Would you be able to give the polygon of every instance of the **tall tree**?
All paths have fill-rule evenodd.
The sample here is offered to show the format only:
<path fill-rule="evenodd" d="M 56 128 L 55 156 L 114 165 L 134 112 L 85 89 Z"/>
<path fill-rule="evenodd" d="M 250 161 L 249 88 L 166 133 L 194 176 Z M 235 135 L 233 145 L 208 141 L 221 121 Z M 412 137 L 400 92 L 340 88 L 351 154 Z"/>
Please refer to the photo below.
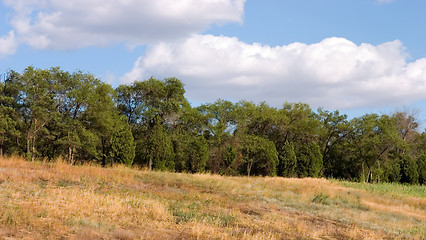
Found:
<path fill-rule="evenodd" d="M 279 173 L 283 175 L 281 176 L 288 177 L 292 177 L 296 175 L 297 159 L 296 153 L 295 152 L 294 145 L 292 142 L 286 141 L 284 145 L 279 153 L 279 166 L 278 164 Z"/>
<path fill-rule="evenodd" d="M 85 127 L 90 132 L 88 136 L 94 141 L 97 149 L 96 153 L 93 157 L 101 162 L 104 167 L 108 163 L 112 165 L 113 161 L 111 157 L 111 140 L 121 125 L 122 127 L 124 122 L 115 106 L 114 100 L 115 96 L 115 92 L 110 85 L 104 83 L 98 82 L 91 96 L 89 96 L 89 102 L 87 109 L 82 117 L 82 120 Z"/>
<path fill-rule="evenodd" d="M 10 141 L 14 134 L 16 134 L 16 128 L 17 122 L 13 119 L 15 118 L 15 114 L 14 109 L 10 106 L 13 106 L 13 98 L 6 96 L 4 90 L 4 84 L 1 80 L 0 83 L 0 156 L 3 156 L 4 152 L 4 148 L 5 142 Z"/>
<path fill-rule="evenodd" d="M 357 160 L 360 171 L 361 180 L 369 182 L 376 181 L 380 181 L 384 176 L 384 167 L 390 162 L 389 153 L 403 143 L 398 133 L 393 120 L 389 116 L 385 115 L 380 116 L 376 114 L 367 114 L 360 118 L 353 119 L 354 129 L 352 144 L 353 144 L 354 156 Z"/>
<path fill-rule="evenodd" d="M 24 125 L 26 130 L 26 154 L 29 159 L 34 160 L 38 153 L 36 147 L 38 143 L 38 137 L 42 134 L 47 135 L 48 133 L 47 125 L 55 115 L 55 102 L 54 97 L 56 84 L 52 79 L 50 71 L 46 70 L 36 69 L 32 67 L 28 67 L 17 79 L 16 83 L 19 87 L 19 95 L 18 93 L 20 108 L 20 113 L 23 118 Z"/>
<path fill-rule="evenodd" d="M 189 104 L 184 96 L 185 91 L 182 82 L 175 78 L 168 78 L 162 81 L 152 78 L 148 80 L 144 81 L 136 81 L 129 86 L 122 85 L 117 88 L 118 97 L 117 101 L 120 112 L 126 116 L 131 127 L 132 131 L 137 147 L 135 162 L 138 164 L 148 164 L 148 168 L 167 169 L 173 170 L 174 166 L 166 159 L 167 164 L 163 166 L 161 161 L 155 164 L 154 148 L 165 148 L 169 154 L 169 147 L 171 139 L 171 130 L 175 128 L 179 124 L 183 109 L 188 108 Z M 162 136 L 166 139 L 163 141 L 157 136 Z M 153 141 L 154 146 L 149 145 L 149 141 Z M 169 157 L 174 155 L 172 151 L 171 155 L 165 154 Z M 147 153 L 151 159 L 147 161 Z"/>
<path fill-rule="evenodd" d="M 227 145 L 229 146 L 225 148 L 222 153 L 222 157 L 224 165 L 224 168 L 223 168 L 221 173 L 231 174 L 234 173 L 234 172 L 231 167 L 235 162 L 235 161 L 237 158 L 237 153 L 233 145 Z"/>
<path fill-rule="evenodd" d="M 148 165 L 149 170 L 154 169 L 165 171 L 164 170 L 174 171 L 175 166 L 174 159 L 175 156 L 171 139 L 168 133 L 164 129 L 157 119 L 155 126 L 149 133 L 144 140 L 140 140 L 138 147 L 140 148 L 139 151 L 141 151 L 144 156 L 142 164 L 143 163 Z"/>
<path fill-rule="evenodd" d="M 86 74 L 79 71 L 72 74 L 58 70 L 53 73 L 57 76 L 58 83 L 61 87 L 58 93 L 57 97 L 59 105 L 59 110 L 61 114 L 62 131 L 58 141 L 61 143 L 66 152 L 66 158 L 72 165 L 75 161 L 75 156 L 80 154 L 80 160 L 85 157 L 80 148 L 86 148 L 83 139 L 88 130 L 85 128 L 83 119 L 85 111 L 89 108 L 90 100 L 90 96 L 95 95 L 96 86 L 100 84 L 100 81 L 90 74 Z"/>
<path fill-rule="evenodd" d="M 416 145 L 417 153 L 419 154 L 417 157 L 417 162 L 419 178 L 419 183 L 422 184 L 426 184 L 426 132 L 422 132 L 418 137 L 417 143 Z"/>
<path fill-rule="evenodd" d="M 299 177 L 321 177 L 321 171 L 323 163 L 322 160 L 322 155 L 319 146 L 315 142 L 311 142 L 311 143 L 300 145 L 298 148 L 296 156 L 297 158 L 297 171 Z"/>
<path fill-rule="evenodd" d="M 125 119 L 123 119 L 122 124 L 118 126 L 118 128 L 112 137 L 111 142 L 111 154 L 113 161 L 124 164 L 130 167 L 133 163 L 135 155 L 135 145 L 133 135 L 128 124 L 127 124 Z"/>
<path fill-rule="evenodd" d="M 242 140 L 240 147 L 240 151 L 242 155 L 242 159 L 241 171 L 246 173 L 248 177 L 249 176 L 254 175 L 272 176 L 276 176 L 276 168 L 278 164 L 278 154 L 273 143 L 267 139 L 260 137 L 252 135 L 246 135 Z"/>
<path fill-rule="evenodd" d="M 317 116 L 321 123 L 320 133 L 319 140 L 322 154 L 323 158 L 324 170 L 324 174 L 329 177 L 339 177 L 341 172 L 345 171 L 342 167 L 346 166 L 344 165 L 342 156 L 336 157 L 336 148 L 342 148 L 340 146 L 344 144 L 347 140 L 348 134 L 349 136 L 350 126 L 346 115 L 341 115 L 338 111 L 330 112 L 319 107 Z"/>

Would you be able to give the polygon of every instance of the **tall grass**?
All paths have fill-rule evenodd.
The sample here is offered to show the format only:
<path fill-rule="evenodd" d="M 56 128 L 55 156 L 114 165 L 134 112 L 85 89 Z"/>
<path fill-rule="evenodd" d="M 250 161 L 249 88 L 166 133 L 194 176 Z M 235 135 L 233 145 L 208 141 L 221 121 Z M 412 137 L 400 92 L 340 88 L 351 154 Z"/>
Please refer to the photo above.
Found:
<path fill-rule="evenodd" d="M 111 168 L 102 168 L 94 165 L 72 166 L 60 161 L 54 163 L 28 162 L 18 158 L 0 158 L 0 238 L 69 239 L 331 239 L 396 239 L 400 238 L 421 239 L 426 233 L 426 203 L 424 197 L 409 194 L 385 193 L 363 188 L 355 188 L 340 182 L 309 178 L 301 179 L 262 177 L 226 177 L 209 174 L 189 174 L 162 172 L 149 172 L 118 165 Z"/>

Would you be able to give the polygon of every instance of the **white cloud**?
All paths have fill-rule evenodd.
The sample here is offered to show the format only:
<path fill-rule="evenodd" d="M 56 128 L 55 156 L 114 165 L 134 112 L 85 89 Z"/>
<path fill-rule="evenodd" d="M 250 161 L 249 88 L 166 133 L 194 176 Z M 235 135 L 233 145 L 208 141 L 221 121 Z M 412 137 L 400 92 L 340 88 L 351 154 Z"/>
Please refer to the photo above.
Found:
<path fill-rule="evenodd" d="M 121 42 L 125 42 L 130 45 L 149 44 L 157 41 L 184 38 L 194 33 L 200 32 L 212 24 L 222 24 L 228 22 L 242 22 L 245 0 L 154 0 L 72 0 L 68 1 L 58 0 L 3 0 L 4 4 L 14 10 L 10 17 L 10 22 L 14 29 L 17 37 L 19 36 L 20 41 L 38 49 L 48 48 L 53 49 L 70 49 L 91 46 L 101 46 Z"/>
<path fill-rule="evenodd" d="M 115 74 L 109 71 L 107 71 L 101 79 L 103 79 L 103 81 L 109 84 L 110 84 L 114 83 L 116 79 L 117 79 Z"/>
<path fill-rule="evenodd" d="M 389 3 L 395 1 L 393 0 L 378 0 L 376 1 L 380 4 L 384 4 Z"/>
<path fill-rule="evenodd" d="M 401 42 L 397 40 L 376 46 L 368 44 L 357 45 L 343 38 L 328 38 L 318 43 L 310 45 L 298 43 L 282 46 L 272 47 L 256 43 L 248 44 L 240 41 L 236 38 L 207 35 L 195 35 L 188 39 L 173 43 L 162 43 L 151 47 L 144 56 L 137 60 L 132 71 L 122 77 L 122 82 L 130 82 L 134 80 L 141 80 L 154 76 L 158 78 L 171 77 L 178 77 L 186 84 L 187 96 L 194 102 L 211 102 L 219 98 L 238 100 L 266 101 L 272 105 L 279 106 L 285 101 L 302 101 L 316 107 L 320 106 L 335 109 L 340 109 L 369 106 L 373 107 L 394 104 L 402 104 L 423 98 L 426 94 L 426 59 L 421 59 L 411 63 L 406 62 L 407 55 Z"/>
<path fill-rule="evenodd" d="M 13 31 L 11 31 L 6 35 L 4 36 L 0 36 L 0 58 L 13 54 L 16 50 L 18 46 L 17 42 L 15 38 L 15 35 Z"/>

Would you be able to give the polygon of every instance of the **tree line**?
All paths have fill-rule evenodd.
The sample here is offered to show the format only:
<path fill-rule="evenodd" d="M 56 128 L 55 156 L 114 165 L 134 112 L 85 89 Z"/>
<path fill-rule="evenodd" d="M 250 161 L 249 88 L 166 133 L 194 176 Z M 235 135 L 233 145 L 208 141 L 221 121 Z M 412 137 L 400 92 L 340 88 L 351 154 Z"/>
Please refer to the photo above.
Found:
<path fill-rule="evenodd" d="M 143 81 L 136 81 L 129 85 L 121 85 L 115 89 L 90 74 L 81 72 L 69 73 L 58 68 L 42 69 L 28 67 L 21 73 L 10 71 L 1 78 L 0 85 L 0 155 L 20 155 L 30 160 L 62 158 L 71 164 L 78 164 L 89 161 L 108 166 L 118 163 L 129 165 L 137 165 L 151 169 L 193 173 L 206 172 L 229 175 L 249 175 L 296 177 L 326 177 L 369 182 L 395 182 L 415 184 L 426 184 L 426 132 L 419 132 L 419 124 L 412 113 L 401 111 L 390 115 L 368 114 L 351 119 L 337 111 L 328 111 L 321 108 L 314 111 L 305 103 L 284 103 L 281 108 L 275 108 L 263 103 L 257 104 L 247 101 L 233 102 L 222 100 L 192 108 L 185 95 L 184 83 L 174 77 L 161 80 L 153 78 Z"/>

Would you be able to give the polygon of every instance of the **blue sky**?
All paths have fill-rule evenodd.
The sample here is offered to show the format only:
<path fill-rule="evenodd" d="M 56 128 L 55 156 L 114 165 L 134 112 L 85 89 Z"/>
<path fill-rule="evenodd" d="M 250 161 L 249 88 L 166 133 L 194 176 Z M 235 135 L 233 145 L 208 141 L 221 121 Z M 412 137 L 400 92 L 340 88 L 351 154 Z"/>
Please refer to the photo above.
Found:
<path fill-rule="evenodd" d="M 265 101 L 278 108 L 284 102 L 306 102 L 314 108 L 321 107 L 331 110 L 337 109 L 352 116 L 358 116 L 369 112 L 387 113 L 407 107 L 420 109 L 419 121 L 424 121 L 426 113 L 426 29 L 423 25 L 426 21 L 426 0 L 308 0 L 287 1 L 283 0 L 122 0 L 0 0 L 0 73 L 11 69 L 22 72 L 29 65 L 41 68 L 59 66 L 68 71 L 80 70 L 92 73 L 115 86 L 149 78 L 177 77 L 185 83 L 188 99 L 195 104 L 214 101 L 219 98 L 237 101 L 243 99 L 256 102 Z"/>

